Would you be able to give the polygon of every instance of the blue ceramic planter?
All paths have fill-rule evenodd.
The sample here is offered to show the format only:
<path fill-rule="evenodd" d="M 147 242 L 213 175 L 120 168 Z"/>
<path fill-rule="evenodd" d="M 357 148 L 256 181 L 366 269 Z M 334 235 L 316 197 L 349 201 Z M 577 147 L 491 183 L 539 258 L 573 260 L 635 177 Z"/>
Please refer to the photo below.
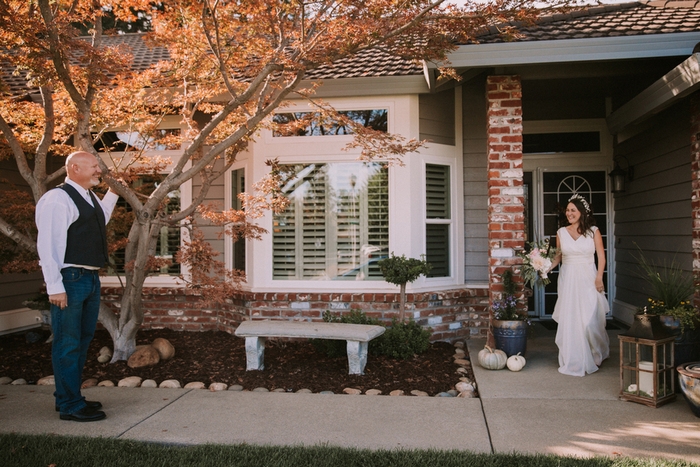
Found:
<path fill-rule="evenodd" d="M 519 354 L 525 356 L 527 344 L 527 321 L 521 320 L 493 320 L 493 333 L 497 349 L 503 350 L 508 357 Z"/>

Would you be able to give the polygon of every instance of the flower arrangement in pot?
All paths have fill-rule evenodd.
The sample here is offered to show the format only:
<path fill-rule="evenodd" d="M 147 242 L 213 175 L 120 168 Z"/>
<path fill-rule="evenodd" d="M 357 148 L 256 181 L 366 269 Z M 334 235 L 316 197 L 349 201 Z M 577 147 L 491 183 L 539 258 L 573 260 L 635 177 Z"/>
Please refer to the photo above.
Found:
<path fill-rule="evenodd" d="M 649 297 L 646 304 L 637 310 L 641 313 L 645 312 L 654 315 L 658 315 L 661 322 L 671 334 L 676 335 L 675 348 L 675 364 L 679 365 L 692 361 L 700 361 L 700 314 L 697 308 L 692 305 L 691 298 L 695 291 L 692 275 L 683 269 L 680 263 L 674 258 L 670 261 L 666 260 L 661 264 L 657 264 L 647 259 L 641 250 L 636 258 L 640 269 L 640 275 L 650 286 L 653 292 L 654 297 Z"/>
<path fill-rule="evenodd" d="M 513 279 L 513 272 L 509 269 L 502 273 L 501 277 L 504 291 L 501 298 L 493 301 L 491 305 L 492 315 L 492 331 L 497 349 L 504 351 L 508 357 L 519 354 L 525 355 L 527 343 L 527 327 L 529 323 L 526 312 L 521 311 L 518 306 L 518 301 L 515 295 L 516 291 L 516 284 Z"/>

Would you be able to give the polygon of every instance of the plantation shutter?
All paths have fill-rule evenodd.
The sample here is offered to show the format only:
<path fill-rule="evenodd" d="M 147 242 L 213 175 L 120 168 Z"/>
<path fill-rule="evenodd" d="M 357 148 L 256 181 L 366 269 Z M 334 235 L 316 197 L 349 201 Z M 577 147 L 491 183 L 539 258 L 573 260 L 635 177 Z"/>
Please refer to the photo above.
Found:
<path fill-rule="evenodd" d="M 450 186 L 450 167 L 444 165 L 426 164 L 426 183 L 425 187 L 426 199 L 426 260 L 433 266 L 428 277 L 446 277 L 450 275 L 449 265 L 450 261 L 450 240 L 449 233 L 451 225 L 450 219 L 451 215 Z"/>

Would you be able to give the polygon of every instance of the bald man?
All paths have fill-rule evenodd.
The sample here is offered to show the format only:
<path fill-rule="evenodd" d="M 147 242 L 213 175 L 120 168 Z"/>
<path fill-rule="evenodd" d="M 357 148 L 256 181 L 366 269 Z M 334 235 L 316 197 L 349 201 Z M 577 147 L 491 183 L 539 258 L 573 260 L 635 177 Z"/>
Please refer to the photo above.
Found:
<path fill-rule="evenodd" d="M 68 155 L 65 164 L 67 175 L 64 183 L 46 193 L 37 203 L 35 219 L 38 229 L 37 249 L 51 307 L 52 329 L 53 333 L 52 358 L 56 389 L 54 394 L 56 401 L 56 410 L 60 412 L 60 419 L 84 422 L 103 420 L 106 416 L 99 401 L 87 401 L 81 394 L 82 374 L 89 346 L 95 331 L 100 305 L 100 282 L 98 271 L 108 261 L 106 227 L 119 196 L 110 190 L 101 201 L 90 189 L 100 183 L 101 170 L 96 157 L 89 153 L 80 151 Z"/>

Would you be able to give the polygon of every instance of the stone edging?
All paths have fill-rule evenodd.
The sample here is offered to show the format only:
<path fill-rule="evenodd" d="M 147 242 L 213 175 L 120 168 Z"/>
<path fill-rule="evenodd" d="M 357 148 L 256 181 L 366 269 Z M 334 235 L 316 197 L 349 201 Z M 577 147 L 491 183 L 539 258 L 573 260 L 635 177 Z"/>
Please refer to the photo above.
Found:
<path fill-rule="evenodd" d="M 467 377 L 471 363 L 466 357 L 465 349 L 466 345 L 464 341 L 454 342 L 455 352 L 453 356 L 454 362 L 457 366 L 456 374 L 459 375 L 458 380 L 453 389 L 435 395 L 435 397 L 453 397 L 472 398 L 477 397 L 476 382 L 471 380 Z M 117 385 L 108 380 L 98 382 L 97 379 L 89 379 L 83 383 L 82 388 L 98 386 L 105 387 L 131 387 L 154 388 L 179 388 L 183 387 L 179 381 L 171 379 L 163 381 L 159 384 L 154 380 L 150 379 L 144 380 L 136 375 L 120 380 Z M 201 382 L 191 382 L 184 385 L 185 389 L 207 389 L 214 392 L 221 391 L 244 391 L 243 387 L 239 385 L 228 386 L 224 383 L 211 383 L 208 388 Z M 0 385 L 28 385 L 24 378 L 14 379 L 7 377 L 0 377 Z M 54 376 L 50 375 L 37 381 L 36 385 L 55 386 Z M 267 388 L 259 387 L 252 390 L 254 392 L 289 392 L 282 388 L 278 388 L 271 391 Z M 343 394 L 357 395 L 362 394 L 361 390 L 353 388 L 344 388 Z M 376 389 L 369 389 L 363 394 L 368 395 L 382 395 L 381 391 Z M 414 390 L 409 393 L 415 396 L 421 396 L 425 397 L 430 395 L 422 391 Z M 406 395 L 404 391 L 399 389 L 389 393 L 390 396 L 401 396 Z M 308 389 L 300 389 L 295 393 L 313 393 Z M 335 394 L 331 391 L 322 391 L 318 394 Z"/>

